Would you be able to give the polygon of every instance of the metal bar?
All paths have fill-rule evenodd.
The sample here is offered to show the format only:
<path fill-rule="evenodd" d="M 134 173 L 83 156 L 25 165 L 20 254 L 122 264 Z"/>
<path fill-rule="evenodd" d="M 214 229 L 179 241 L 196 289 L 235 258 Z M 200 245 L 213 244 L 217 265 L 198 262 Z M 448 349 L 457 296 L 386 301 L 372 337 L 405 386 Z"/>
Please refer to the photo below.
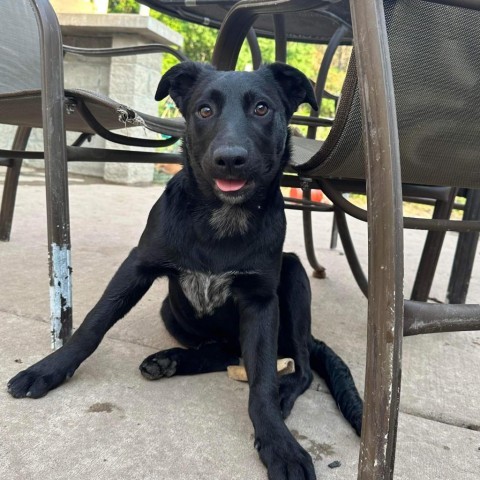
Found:
<path fill-rule="evenodd" d="M 287 36 L 286 32 L 285 19 L 284 15 L 280 14 L 273 14 L 274 29 L 275 47 L 275 61 L 280 62 L 287 63 Z"/>
<path fill-rule="evenodd" d="M 320 126 L 324 126 L 329 127 L 333 125 L 334 120 L 330 118 L 318 118 L 310 116 L 294 115 L 293 116 L 290 122 L 291 124 L 311 126 L 319 127 Z"/>
<path fill-rule="evenodd" d="M 346 257 L 355 280 L 363 294 L 368 298 L 368 281 L 359 262 L 353 242 L 351 238 L 345 214 L 342 210 L 336 207 L 334 211 L 335 220 Z"/>
<path fill-rule="evenodd" d="M 334 217 L 332 223 L 332 227 L 330 243 L 330 249 L 335 249 L 337 248 L 338 240 L 338 227 L 337 222 L 335 216 Z"/>
<path fill-rule="evenodd" d="M 262 63 L 262 55 L 257 36 L 255 30 L 251 27 L 247 34 L 246 38 L 251 52 L 252 60 L 252 66 L 254 70 L 258 69 Z"/>
<path fill-rule="evenodd" d="M 322 211 L 328 212 L 332 212 L 333 210 L 333 206 L 329 204 L 325 204 L 320 202 L 315 202 L 304 198 L 300 199 L 291 197 L 284 197 L 285 202 L 289 202 L 298 204 L 302 206 L 308 207 L 309 206 L 314 206 L 322 209 Z"/>
<path fill-rule="evenodd" d="M 414 197 L 404 196 L 403 200 L 406 202 L 420 204 L 433 207 L 437 204 L 437 200 L 429 199 Z M 454 202 L 453 205 L 452 210 L 464 210 L 465 205 L 458 203 Z"/>
<path fill-rule="evenodd" d="M 468 291 L 479 238 L 479 231 L 470 233 L 460 233 L 459 235 L 447 292 L 447 301 L 451 304 L 465 304 Z M 466 202 L 463 218 L 464 220 L 480 218 L 480 190 L 472 189 L 467 189 Z"/>
<path fill-rule="evenodd" d="M 10 241 L 11 230 L 13 219 L 16 196 L 19 179 L 23 159 L 12 159 L 8 161 L 5 179 L 1 206 L 0 215 L 0 241 Z M 29 127 L 17 127 L 12 147 L 15 150 L 25 149 L 32 129 Z"/>
<path fill-rule="evenodd" d="M 448 231 L 471 232 L 480 230 L 480 220 L 467 220 L 463 221 L 434 219 L 425 219 L 409 217 L 403 217 L 403 228 L 413 229 L 439 231 Z M 323 191 L 332 202 L 350 215 L 362 221 L 367 221 L 367 211 L 354 205 L 343 197 L 342 193 L 332 186 L 330 182 L 321 178 L 316 178 L 316 180 Z"/>
<path fill-rule="evenodd" d="M 304 209 L 302 214 L 303 216 L 303 224 L 305 248 L 308 260 L 313 270 L 313 277 L 322 279 L 326 277 L 326 269 L 318 261 L 316 257 L 314 246 L 312 223 L 311 211 Z M 307 202 L 311 200 L 311 191 L 307 184 L 302 186 L 303 197 Z"/>
<path fill-rule="evenodd" d="M 369 244 L 367 356 L 364 409 L 358 479 L 363 480 L 391 480 L 393 476 L 398 413 L 400 393 L 401 361 L 403 326 L 403 244 L 401 179 L 399 146 L 393 83 L 383 5 L 383 0 L 350 0 L 364 132 L 366 158 Z"/>
<path fill-rule="evenodd" d="M 342 39 L 345 34 L 349 29 L 345 25 L 340 25 L 331 38 L 328 44 L 324 55 L 321 64 L 317 77 L 315 88 L 315 94 L 319 108 L 316 112 L 313 108 L 310 111 L 310 117 L 319 117 L 323 98 L 323 93 L 325 89 L 327 79 L 333 58 Z M 308 127 L 307 134 L 307 138 L 315 139 L 317 130 L 318 129 L 312 125 Z"/>
<path fill-rule="evenodd" d="M 68 161 L 103 162 L 134 163 L 182 163 L 182 156 L 178 154 L 122 150 L 67 146 L 68 157 Z M 44 159 L 46 153 L 41 152 L 25 152 L 23 158 L 35 160 Z M 4 151 L 7 155 L 10 152 L 13 158 L 22 158 L 22 151 L 18 151 L 0 150 L 0 156 Z"/>
<path fill-rule="evenodd" d="M 129 47 L 113 48 L 82 48 L 65 45 L 62 46 L 65 53 L 76 55 L 88 56 L 111 57 L 160 53 L 167 53 L 172 55 L 180 61 L 187 61 L 190 59 L 179 50 L 173 48 L 166 45 L 158 44 L 151 44 L 147 45 L 142 45 Z"/>
<path fill-rule="evenodd" d="M 73 147 L 67 146 L 68 161 L 106 162 L 129 163 L 168 163 L 183 164 L 183 158 L 181 154 L 134 151 L 108 149 L 85 147 Z"/>
<path fill-rule="evenodd" d="M 72 326 L 72 292 L 71 288 L 70 235 L 68 192 L 68 174 L 66 156 L 66 144 L 64 122 L 63 59 L 62 40 L 57 18 L 48 0 L 32 0 L 39 29 L 42 61 L 42 107 L 45 156 L 45 169 L 47 204 L 48 243 L 49 255 L 51 324 L 52 348 L 58 349 L 67 341 L 71 334 Z"/>
<path fill-rule="evenodd" d="M 324 213 L 327 212 L 331 212 L 331 209 L 326 208 L 313 205 L 298 205 L 285 203 L 285 208 L 288 209 L 300 211 L 305 212 L 303 211 L 320 212 Z"/>
<path fill-rule="evenodd" d="M 429 296 L 435 273 L 442 248 L 446 232 L 444 231 L 430 231 L 427 235 L 412 291 L 411 298 L 413 300 L 426 302 Z M 441 218 L 448 219 L 451 214 L 455 198 L 457 192 L 457 188 L 451 188 L 450 195 L 448 201 L 437 201 L 434 209 L 433 218 Z"/>
<path fill-rule="evenodd" d="M 448 201 L 450 195 L 451 187 L 418 185 L 412 184 L 402 184 L 402 193 L 403 197 L 413 197 L 426 198 L 438 200 Z M 330 185 L 340 191 L 366 194 L 366 182 L 363 180 L 329 180 Z"/>
<path fill-rule="evenodd" d="M 12 150 L 0 149 L 0 157 L 8 158 L 13 159 L 44 159 L 44 152 L 40 151 L 32 151 Z"/>
<path fill-rule="evenodd" d="M 474 304 L 466 305 L 438 304 L 409 301 L 405 301 L 404 314 L 405 314 L 404 335 L 407 336 L 421 334 L 447 332 L 461 331 L 480 330 L 480 304 Z"/>

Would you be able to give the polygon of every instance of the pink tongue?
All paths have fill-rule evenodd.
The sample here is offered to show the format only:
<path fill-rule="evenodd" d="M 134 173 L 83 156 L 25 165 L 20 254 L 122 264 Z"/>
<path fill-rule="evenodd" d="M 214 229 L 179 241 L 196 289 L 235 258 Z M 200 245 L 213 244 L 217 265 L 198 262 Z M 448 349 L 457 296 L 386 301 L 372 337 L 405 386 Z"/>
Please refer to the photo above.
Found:
<path fill-rule="evenodd" d="M 247 180 L 231 180 L 215 179 L 216 184 L 218 188 L 222 191 L 227 192 L 240 190 L 245 184 Z"/>

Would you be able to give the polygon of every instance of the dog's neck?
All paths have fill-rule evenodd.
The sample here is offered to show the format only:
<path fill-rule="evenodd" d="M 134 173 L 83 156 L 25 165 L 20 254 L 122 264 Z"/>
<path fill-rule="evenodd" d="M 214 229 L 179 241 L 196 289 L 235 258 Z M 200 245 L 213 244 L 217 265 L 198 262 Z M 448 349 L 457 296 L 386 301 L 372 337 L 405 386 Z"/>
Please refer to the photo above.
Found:
<path fill-rule="evenodd" d="M 241 205 L 232 205 L 224 203 L 219 208 L 214 208 L 210 214 L 209 224 L 215 232 L 215 236 L 220 239 L 240 235 L 245 235 L 251 226 L 252 211 Z"/>

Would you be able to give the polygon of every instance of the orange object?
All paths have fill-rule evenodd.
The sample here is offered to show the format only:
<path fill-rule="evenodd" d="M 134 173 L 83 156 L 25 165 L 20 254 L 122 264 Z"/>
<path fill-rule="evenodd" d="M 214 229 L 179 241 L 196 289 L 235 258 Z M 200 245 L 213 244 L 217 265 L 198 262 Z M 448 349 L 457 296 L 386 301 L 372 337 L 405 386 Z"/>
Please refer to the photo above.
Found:
<path fill-rule="evenodd" d="M 323 193 L 321 190 L 313 189 L 315 190 L 311 190 L 311 201 L 317 202 L 321 202 L 323 199 Z M 303 193 L 301 188 L 290 188 L 290 192 L 289 196 L 293 198 L 299 199 L 303 199 Z"/>

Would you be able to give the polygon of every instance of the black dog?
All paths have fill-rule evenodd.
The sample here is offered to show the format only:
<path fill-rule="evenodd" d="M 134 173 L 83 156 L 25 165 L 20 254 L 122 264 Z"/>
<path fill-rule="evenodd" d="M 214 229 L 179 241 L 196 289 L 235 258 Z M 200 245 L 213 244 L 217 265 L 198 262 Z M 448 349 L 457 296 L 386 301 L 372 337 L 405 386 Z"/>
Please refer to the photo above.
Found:
<path fill-rule="evenodd" d="M 297 397 L 308 388 L 312 380 L 312 368 L 324 378 L 342 412 L 358 433 L 361 427 L 362 404 L 348 368 L 334 352 L 311 335 L 310 288 L 306 273 L 296 255 L 282 253 L 286 224 L 283 199 L 279 188 L 282 171 L 291 157 L 287 123 L 299 104 L 307 102 L 316 108 L 314 93 L 308 80 L 301 72 L 284 64 L 274 63 L 253 72 L 220 72 L 207 65 L 185 62 L 172 68 L 161 79 L 155 98 L 159 100 L 170 94 L 186 120 L 184 147 L 185 167 L 168 184 L 164 193 L 152 209 L 139 244 L 122 264 L 99 301 L 65 346 L 16 376 L 7 385 L 13 397 L 41 397 L 70 377 L 84 360 L 96 349 L 107 330 L 136 304 L 158 277 L 169 277 L 169 293 L 162 306 L 161 314 L 169 332 L 188 348 L 175 348 L 150 355 L 140 366 L 141 373 L 148 379 L 220 371 L 244 358 L 250 387 L 249 412 L 255 431 L 255 446 L 272 480 L 312 480 L 316 478 L 311 458 L 290 433 L 283 420 L 290 412 Z M 276 372 L 276 355 L 295 358 L 296 373 L 278 379 Z"/>

